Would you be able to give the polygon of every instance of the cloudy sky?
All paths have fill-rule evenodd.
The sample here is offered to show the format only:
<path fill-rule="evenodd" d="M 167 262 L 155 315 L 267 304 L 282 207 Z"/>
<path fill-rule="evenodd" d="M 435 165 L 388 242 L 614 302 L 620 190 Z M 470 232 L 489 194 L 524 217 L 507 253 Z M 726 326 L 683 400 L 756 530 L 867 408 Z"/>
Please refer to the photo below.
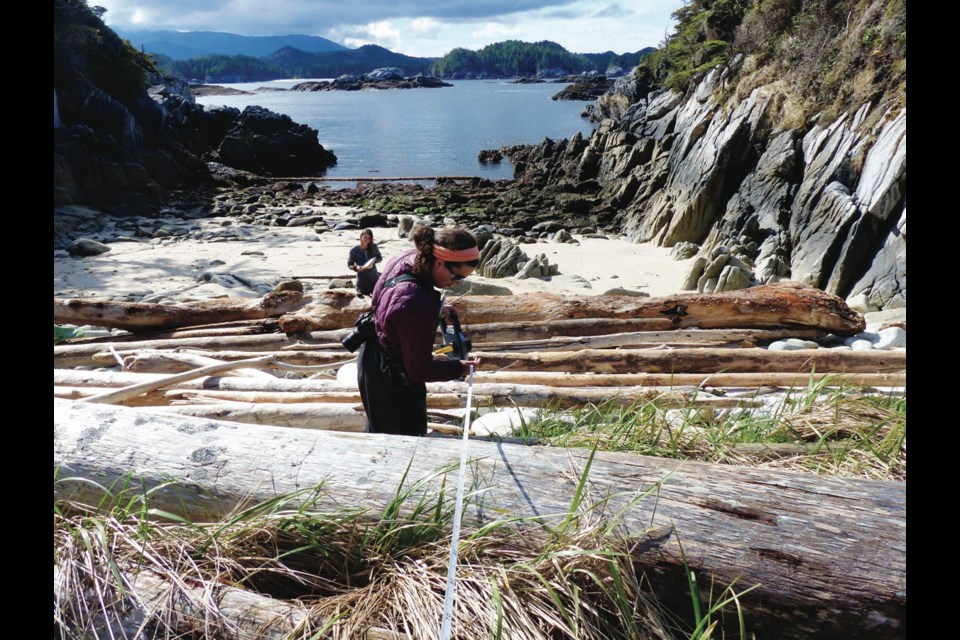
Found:
<path fill-rule="evenodd" d="M 109 26 L 122 29 L 223 31 L 245 35 L 279 35 L 302 34 L 321 36 L 352 48 L 367 44 L 376 44 L 410 56 L 439 57 L 458 46 L 475 50 L 492 43 L 511 39 L 529 42 L 551 40 L 576 53 L 597 53 L 611 50 L 618 54 L 660 44 L 675 24 L 670 14 L 683 5 L 681 0 L 268 0 L 89 0 L 89 5 L 107 8 L 104 20 Z"/>

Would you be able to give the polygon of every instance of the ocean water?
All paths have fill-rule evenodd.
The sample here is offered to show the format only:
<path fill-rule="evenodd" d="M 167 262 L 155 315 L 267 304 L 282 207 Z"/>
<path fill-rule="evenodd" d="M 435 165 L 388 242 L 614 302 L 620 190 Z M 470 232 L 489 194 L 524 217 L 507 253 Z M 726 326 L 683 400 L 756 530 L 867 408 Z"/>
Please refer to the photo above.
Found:
<path fill-rule="evenodd" d="M 518 84 L 505 80 L 452 81 L 453 86 L 447 88 L 368 91 L 290 92 L 260 88 L 286 89 L 303 80 L 283 80 L 271 82 L 224 85 L 256 93 L 250 95 L 197 97 L 197 102 L 204 105 L 225 105 L 240 108 L 255 104 L 286 115 L 317 130 L 320 143 L 338 157 L 338 163 L 327 171 L 326 177 L 345 178 L 447 176 L 478 176 L 491 179 L 513 178 L 513 166 L 506 159 L 499 165 L 482 165 L 477 158 L 480 151 L 507 145 L 540 143 L 546 138 L 557 140 L 570 137 L 580 131 L 586 138 L 595 126 L 579 115 L 588 103 L 576 101 L 554 101 L 549 99 L 567 85 L 554 83 Z"/>

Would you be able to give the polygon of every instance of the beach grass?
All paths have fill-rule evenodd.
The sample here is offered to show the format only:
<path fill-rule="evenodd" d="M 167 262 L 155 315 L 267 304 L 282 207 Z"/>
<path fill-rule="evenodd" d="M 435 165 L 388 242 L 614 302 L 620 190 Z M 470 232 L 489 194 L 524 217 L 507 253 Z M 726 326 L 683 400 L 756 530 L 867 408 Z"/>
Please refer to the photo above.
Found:
<path fill-rule="evenodd" d="M 444 600 L 453 504 L 444 488 L 435 493 L 424 492 L 424 481 L 404 482 L 381 514 L 354 510 L 322 511 L 315 508 L 323 486 L 246 507 L 217 522 L 193 522 L 149 508 L 150 497 L 122 485 L 96 506 L 57 502 L 54 514 L 54 624 L 56 637 L 132 637 L 171 638 L 216 637 L 349 638 L 437 638 Z M 729 585 L 700 608 L 698 589 L 691 590 L 696 616 L 665 610 L 636 568 L 631 550 L 638 540 L 623 535 L 619 520 L 624 511 L 609 512 L 606 501 L 588 504 L 585 490 L 590 464 L 586 465 L 568 511 L 538 518 L 507 518 L 465 530 L 459 548 L 453 638 L 703 639 L 711 636 L 721 610 L 738 605 L 736 585 Z M 244 593 L 244 609 L 227 601 L 229 593 Z M 144 590 L 142 582 L 145 575 L 163 586 Z M 632 503 L 656 497 L 646 493 L 635 496 Z"/>
<path fill-rule="evenodd" d="M 534 439 L 546 445 L 565 447 L 590 447 L 677 459 L 774 468 L 789 468 L 833 476 L 854 477 L 906 481 L 906 396 L 895 390 L 879 391 L 834 385 L 829 377 L 777 393 L 762 395 L 760 391 L 742 396 L 743 406 L 720 409 L 702 406 L 695 394 L 685 407 L 652 399 L 625 404 L 615 397 L 569 411 L 543 406 L 537 420 L 526 421 L 516 436 Z"/>

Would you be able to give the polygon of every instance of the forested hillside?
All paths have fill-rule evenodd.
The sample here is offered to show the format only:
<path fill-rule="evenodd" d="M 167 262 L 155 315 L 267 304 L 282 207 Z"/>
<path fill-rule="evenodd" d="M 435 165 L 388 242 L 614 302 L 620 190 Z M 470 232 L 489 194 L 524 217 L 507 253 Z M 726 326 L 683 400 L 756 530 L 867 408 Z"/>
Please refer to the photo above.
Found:
<path fill-rule="evenodd" d="M 650 49 L 619 55 L 609 52 L 601 54 L 576 54 L 551 41 L 531 43 L 512 40 L 492 44 L 475 51 L 463 48 L 455 48 L 433 64 L 431 71 L 433 75 L 444 78 L 464 77 L 468 75 L 498 77 L 530 77 L 543 74 L 554 75 L 566 75 L 594 71 L 605 74 L 610 69 L 618 67 L 624 70 L 634 67 Z"/>

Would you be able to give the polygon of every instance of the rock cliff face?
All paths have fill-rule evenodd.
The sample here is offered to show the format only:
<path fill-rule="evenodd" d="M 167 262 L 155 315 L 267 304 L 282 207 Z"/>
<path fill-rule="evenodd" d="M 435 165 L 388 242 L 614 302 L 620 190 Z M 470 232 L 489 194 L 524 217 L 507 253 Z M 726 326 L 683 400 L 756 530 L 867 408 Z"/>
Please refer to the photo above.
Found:
<path fill-rule="evenodd" d="M 601 185 L 600 197 L 617 211 L 617 225 L 634 240 L 671 247 L 683 242 L 699 245 L 698 259 L 687 282 L 701 291 L 735 288 L 787 278 L 809 284 L 852 300 L 862 311 L 906 306 L 905 230 L 906 226 L 906 108 L 877 114 L 869 103 L 830 122 L 795 122 L 790 95 L 776 82 L 759 87 L 739 99 L 731 81 L 740 59 L 712 71 L 684 95 L 669 91 L 651 91 L 628 80 L 618 82 L 611 93 L 599 99 L 591 112 L 601 123 L 587 141 L 579 137 L 510 151 L 519 181 L 563 185 L 595 180 Z"/>

